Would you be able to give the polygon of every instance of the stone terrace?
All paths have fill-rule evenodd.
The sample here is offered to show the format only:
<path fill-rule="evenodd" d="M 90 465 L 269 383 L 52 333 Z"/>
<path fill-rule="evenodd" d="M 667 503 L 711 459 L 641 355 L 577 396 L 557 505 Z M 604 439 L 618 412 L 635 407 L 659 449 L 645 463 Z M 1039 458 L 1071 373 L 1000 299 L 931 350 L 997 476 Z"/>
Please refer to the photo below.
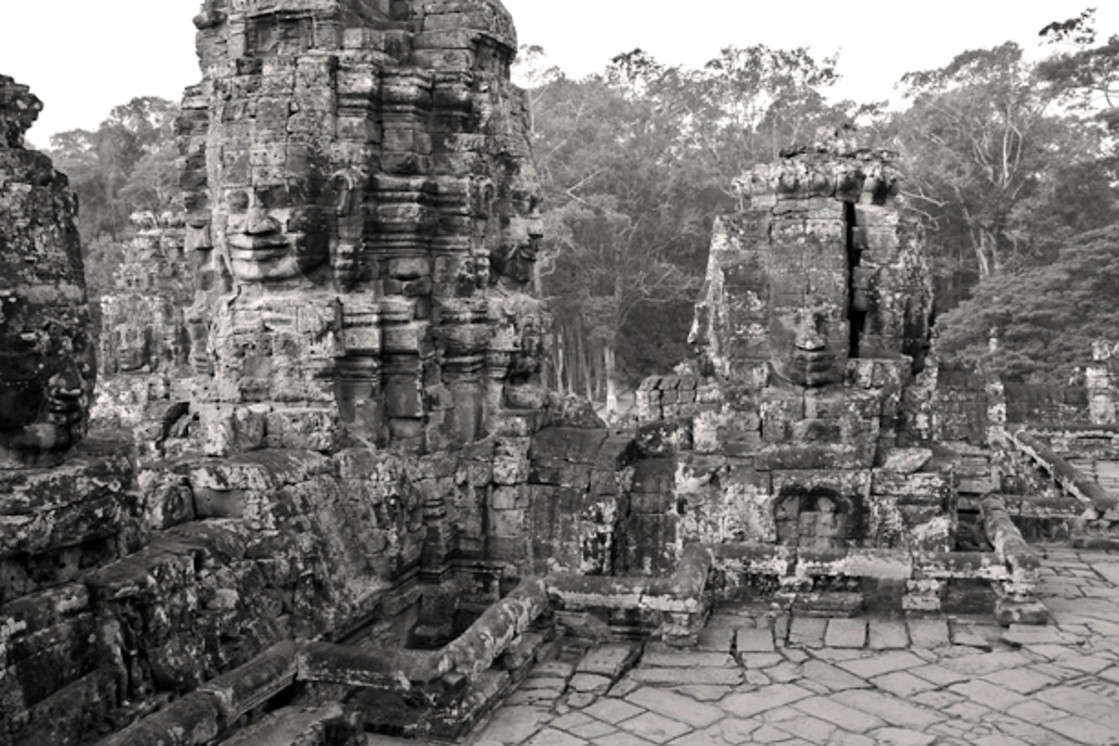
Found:
<path fill-rule="evenodd" d="M 839 619 L 770 617 L 764 609 L 722 607 L 711 619 L 696 650 L 674 650 L 657 643 L 600 646 L 537 666 L 526 682 L 470 741 L 473 746 L 534 746 L 674 744 L 1030 744 L 1119 744 L 1119 553 L 1049 547 L 1039 590 L 1054 619 L 1052 626 L 1001 628 L 982 618 Z M 369 744 L 416 743 L 371 735 Z"/>

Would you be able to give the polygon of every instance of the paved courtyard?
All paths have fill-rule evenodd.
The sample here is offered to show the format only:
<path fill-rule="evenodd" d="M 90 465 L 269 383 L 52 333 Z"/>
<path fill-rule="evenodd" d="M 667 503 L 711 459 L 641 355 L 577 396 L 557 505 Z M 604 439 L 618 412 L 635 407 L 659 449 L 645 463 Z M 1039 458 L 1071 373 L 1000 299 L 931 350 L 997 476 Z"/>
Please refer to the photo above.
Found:
<path fill-rule="evenodd" d="M 575 661 L 543 663 L 471 739 L 473 746 L 548 746 L 672 744 L 683 746 L 710 744 L 1119 744 L 1119 554 L 1049 547 L 1040 591 L 1055 620 L 1051 626 L 1002 628 L 972 619 L 868 620 L 796 618 L 790 624 L 723 608 L 712 617 L 698 649 L 680 652 L 652 642 L 642 650 L 620 645 L 601 645 Z"/>

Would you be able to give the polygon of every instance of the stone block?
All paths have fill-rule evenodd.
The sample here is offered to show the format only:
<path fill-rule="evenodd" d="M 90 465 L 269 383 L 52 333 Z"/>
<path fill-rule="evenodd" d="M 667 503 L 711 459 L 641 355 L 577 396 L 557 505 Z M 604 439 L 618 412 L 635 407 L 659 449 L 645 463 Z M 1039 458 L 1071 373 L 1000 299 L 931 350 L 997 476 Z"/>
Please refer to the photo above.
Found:
<path fill-rule="evenodd" d="M 639 461 L 635 466 L 635 473 L 631 489 L 633 493 L 652 495 L 670 495 L 675 484 L 675 465 L 673 461 L 668 459 L 651 459 Z"/>
<path fill-rule="evenodd" d="M 523 510 L 529 507 L 529 489 L 525 486 L 504 486 L 495 488 L 490 501 L 491 507 L 494 511 Z"/>
<path fill-rule="evenodd" d="M 292 742 L 307 746 L 328 746 L 333 743 L 342 746 L 357 746 L 362 742 L 364 735 L 356 720 L 356 713 L 347 714 L 340 704 L 332 703 L 323 706 L 286 707 L 269 714 L 256 723 L 236 733 L 224 742 L 236 746 L 251 746 L 255 744 Z"/>
<path fill-rule="evenodd" d="M 195 692 L 176 700 L 162 710 L 103 740 L 105 746 L 150 746 L 154 744 L 164 744 L 168 746 L 188 746 L 215 740 L 221 729 L 220 710 L 219 702 L 213 695 Z"/>
<path fill-rule="evenodd" d="M 817 648 L 823 646 L 828 620 L 823 618 L 795 616 L 792 620 L 789 630 L 788 644 L 793 647 L 808 647 Z"/>
<path fill-rule="evenodd" d="M 827 647 L 846 648 L 861 648 L 865 646 L 867 641 L 867 619 L 852 619 L 834 618 L 828 620 L 824 643 Z"/>
<path fill-rule="evenodd" d="M 516 538 L 524 535 L 526 524 L 526 517 L 527 511 L 523 509 L 514 509 L 512 510 L 493 510 L 490 515 L 490 530 L 495 537 Z"/>
<path fill-rule="evenodd" d="M 742 656 L 754 653 L 771 653 L 775 650 L 773 630 L 766 626 L 762 628 L 746 627 L 737 629 L 735 635 L 737 652 L 745 665 L 749 666 L 749 659 Z"/>
<path fill-rule="evenodd" d="M 909 645 L 908 632 L 904 622 L 882 619 L 871 619 L 869 623 L 869 645 L 872 650 L 906 649 Z"/>
<path fill-rule="evenodd" d="M 57 548 L 115 535 L 138 523 L 139 514 L 136 496 L 129 492 L 132 479 L 132 467 L 124 456 L 103 457 L 91 454 L 77 457 L 56 468 L 0 471 L 0 513 L 6 517 L 0 529 L 0 558 L 17 553 L 38 554 Z"/>

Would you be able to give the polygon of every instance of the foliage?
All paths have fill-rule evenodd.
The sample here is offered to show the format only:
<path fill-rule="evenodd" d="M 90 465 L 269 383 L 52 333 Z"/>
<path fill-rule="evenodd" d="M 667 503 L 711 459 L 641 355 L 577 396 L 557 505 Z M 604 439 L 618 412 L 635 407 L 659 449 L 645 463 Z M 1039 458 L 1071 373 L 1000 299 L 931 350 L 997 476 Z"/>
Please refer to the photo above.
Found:
<path fill-rule="evenodd" d="M 734 176 L 824 125 L 833 127 L 866 110 L 849 103 L 827 105 L 821 90 L 835 83 L 834 60 L 817 61 L 805 50 L 773 50 L 760 45 L 744 49 L 728 48 L 700 70 L 665 66 L 640 49 L 617 56 L 602 74 L 575 81 L 546 65 L 540 48 L 527 48 L 520 77 L 532 83 L 535 151 L 544 186 L 546 231 L 540 266 L 545 293 L 560 323 L 555 363 L 561 389 L 571 388 L 601 400 L 617 379 L 633 385 L 650 373 L 669 370 L 687 356 L 685 341 L 695 297 L 701 284 L 713 217 L 734 207 L 729 187 Z"/>
<path fill-rule="evenodd" d="M 1056 104 L 1062 89 L 1041 84 L 1036 66 L 1024 61 L 1022 49 L 1011 42 L 995 48 L 963 52 L 943 68 L 906 74 L 902 80 L 913 106 L 894 117 L 889 128 L 906 161 L 911 202 L 928 219 L 930 250 L 942 268 L 971 268 L 984 278 L 1013 265 L 1039 261 L 1051 256 L 1060 242 L 1082 231 L 1102 227 L 1119 218 L 1111 181 L 1115 177 L 1114 162 L 1107 156 L 1100 130 L 1081 126 L 1077 120 L 1059 114 Z"/>
<path fill-rule="evenodd" d="M 1119 325 L 1119 309 L 1114 300 L 1119 297 L 1119 224 L 1081 235 L 1068 243 L 1052 263 L 991 276 L 980 283 L 973 296 L 941 319 L 940 351 L 946 359 L 969 363 L 1016 381 L 1065 383 L 1074 375 L 1076 366 L 1091 359 L 1092 342 L 1101 339 L 1114 339 Z M 988 338 L 993 330 L 997 339 L 997 349 L 991 351 Z"/>
<path fill-rule="evenodd" d="M 179 110 L 176 104 L 156 97 L 139 97 L 113 108 L 108 118 L 94 131 L 75 129 L 52 136 L 50 154 L 57 169 L 68 175 L 71 186 L 79 198 L 79 225 L 87 274 L 87 284 L 94 298 L 111 286 L 112 274 L 121 259 L 120 245 L 131 233 L 129 215 L 143 209 L 157 214 L 172 207 L 176 195 L 178 172 L 176 165 L 177 154 L 172 129 Z"/>
<path fill-rule="evenodd" d="M 1097 32 L 1095 28 L 1095 9 L 1088 9 L 1075 18 L 1049 24 L 1040 34 L 1054 44 L 1072 45 L 1072 50 L 1055 53 L 1038 65 L 1038 77 L 1060 93 L 1064 103 L 1076 111 L 1105 125 L 1113 135 L 1119 135 L 1119 35 L 1112 35 L 1105 43 L 1097 45 Z"/>

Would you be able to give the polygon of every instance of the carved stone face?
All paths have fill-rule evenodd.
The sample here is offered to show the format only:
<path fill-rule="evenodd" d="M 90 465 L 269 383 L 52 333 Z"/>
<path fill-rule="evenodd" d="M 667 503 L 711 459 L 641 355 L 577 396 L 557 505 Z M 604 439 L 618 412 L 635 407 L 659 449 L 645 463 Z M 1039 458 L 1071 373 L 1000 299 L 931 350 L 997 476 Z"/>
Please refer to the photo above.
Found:
<path fill-rule="evenodd" d="M 540 242 L 543 236 L 543 224 L 539 209 L 540 197 L 535 175 L 531 168 L 527 168 L 513 177 L 508 198 L 494 206 L 503 219 L 502 241 L 498 254 L 490 259 L 497 273 L 518 283 L 526 284 L 532 281 Z"/>
<path fill-rule="evenodd" d="M 136 319 L 120 328 L 115 332 L 117 339 L 116 358 L 117 368 L 123 372 L 138 371 L 150 362 L 150 346 L 148 340 L 147 329 L 139 325 L 145 320 Z"/>
<path fill-rule="evenodd" d="M 0 331 L 0 438 L 0 468 L 48 464 L 82 439 L 85 423 L 84 409 L 91 386 L 90 353 L 84 346 L 84 331 L 76 333 L 49 323 L 36 329 L 34 321 L 50 315 L 52 308 L 15 299 L 3 304 L 6 325 Z M 61 306 L 55 310 L 67 315 L 70 309 Z M 14 306 L 22 306 L 16 313 Z"/>
<path fill-rule="evenodd" d="M 47 157 L 22 148 L 23 136 L 42 106 L 26 88 L 0 75 L 0 200 L 6 217 L 0 220 L 0 470 L 52 465 L 83 437 L 95 373 L 80 249 L 75 221 L 77 204 L 64 179 L 58 177 Z"/>
<path fill-rule="evenodd" d="M 329 254 L 330 230 L 326 207 L 316 202 L 320 199 L 320 181 L 317 174 L 311 174 L 298 182 L 284 185 L 223 188 L 222 200 L 226 216 L 225 239 L 228 247 L 232 272 L 240 280 L 246 282 L 264 282 L 288 280 L 307 275 L 325 262 Z"/>
<path fill-rule="evenodd" d="M 799 386 L 815 387 L 842 381 L 849 352 L 849 324 L 845 316 L 845 298 L 830 298 L 825 294 L 807 292 L 802 298 L 783 302 L 775 298 L 771 303 L 769 326 L 772 370 L 781 379 Z"/>
<path fill-rule="evenodd" d="M 4 414 L 0 414 L 0 448 L 23 454 L 19 460 L 33 464 L 37 456 L 67 450 L 81 438 L 83 417 L 81 402 L 83 386 L 82 379 L 75 367 L 50 376 L 45 384 L 20 386 L 18 382 L 7 382 L 0 393 Z"/>

